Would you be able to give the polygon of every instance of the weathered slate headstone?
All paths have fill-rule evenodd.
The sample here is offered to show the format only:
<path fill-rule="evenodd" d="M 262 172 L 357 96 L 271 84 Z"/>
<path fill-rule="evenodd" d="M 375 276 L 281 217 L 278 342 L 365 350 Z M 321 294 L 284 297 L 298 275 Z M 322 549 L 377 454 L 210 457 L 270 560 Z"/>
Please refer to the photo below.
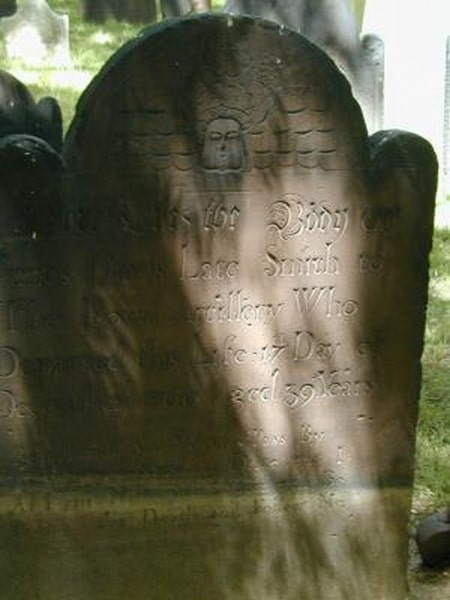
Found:
<path fill-rule="evenodd" d="M 43 140 L 32 135 L 20 134 L 12 134 L 0 138 L 0 166 L 2 213 L 0 229 L 2 240 L 10 238 L 17 238 L 34 239 L 48 232 L 47 215 L 57 207 L 61 194 L 62 185 L 63 163 L 60 155 L 48 144 Z M 3 360 L 5 356 L 5 349 L 3 348 Z M 6 356 L 13 356 L 7 352 Z"/>
<path fill-rule="evenodd" d="M 0 138 L 12 134 L 26 134 L 35 136 L 42 139 L 49 144 L 56 150 L 60 151 L 62 147 L 63 129 L 61 108 L 54 97 L 45 97 L 36 102 L 28 89 L 23 83 L 8 72 L 0 70 Z"/>
<path fill-rule="evenodd" d="M 7 596 L 60 598 L 117 600 L 132 595 L 134 600 L 236 599 L 405 600 L 408 522 L 414 459 L 414 446 L 436 166 L 429 144 L 411 133 L 385 132 L 368 141 L 362 115 L 343 76 L 320 50 L 302 37 L 265 21 L 212 15 L 175 21 L 149 30 L 118 53 L 83 96 L 66 142 L 67 194 L 46 211 L 45 230 L 32 237 L 10 235 L 3 243 L 3 343 L 0 354 L 3 468 L 20 487 L 3 495 L 2 541 Z"/>
<path fill-rule="evenodd" d="M 71 62 L 69 44 L 69 20 L 68 15 L 58 14 L 52 11 L 45 0 L 21 0 L 14 15 L 0 20 L 0 31 L 5 43 L 6 53 L 9 59 L 17 59 L 30 66 L 52 67 L 68 66 Z"/>

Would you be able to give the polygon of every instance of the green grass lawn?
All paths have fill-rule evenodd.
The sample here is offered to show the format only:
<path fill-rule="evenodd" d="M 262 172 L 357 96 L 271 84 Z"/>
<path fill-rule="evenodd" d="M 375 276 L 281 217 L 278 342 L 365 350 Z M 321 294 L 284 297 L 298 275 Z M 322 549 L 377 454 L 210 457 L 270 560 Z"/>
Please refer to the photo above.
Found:
<path fill-rule="evenodd" d="M 418 431 L 416 479 L 414 501 L 414 509 L 419 514 L 450 504 L 450 229 L 436 229 L 434 237 L 430 274 L 431 278 L 429 299 L 425 349 L 423 357 L 423 381 Z"/>
<path fill-rule="evenodd" d="M 425 352 L 423 360 L 423 383 L 418 434 L 417 471 L 414 500 L 414 511 L 417 516 L 450 503 L 450 333 L 450 230 L 436 230 L 431 263 L 431 281 Z M 62 106 L 66 130 L 73 116 L 76 102 L 81 92 L 110 56 L 125 42 L 138 33 L 142 26 L 110 21 L 103 26 L 84 24 L 80 20 L 77 0 L 50 0 L 51 8 L 70 14 L 70 40 L 73 64 L 70 68 L 57 70 L 48 69 L 34 70 L 26 69 L 18 63 L 10 64 L 5 61 L 4 50 L 0 49 L 3 68 L 9 70 L 29 85 L 36 98 L 46 95 L 54 95 Z M 215 2 L 216 9 L 221 2 Z"/>

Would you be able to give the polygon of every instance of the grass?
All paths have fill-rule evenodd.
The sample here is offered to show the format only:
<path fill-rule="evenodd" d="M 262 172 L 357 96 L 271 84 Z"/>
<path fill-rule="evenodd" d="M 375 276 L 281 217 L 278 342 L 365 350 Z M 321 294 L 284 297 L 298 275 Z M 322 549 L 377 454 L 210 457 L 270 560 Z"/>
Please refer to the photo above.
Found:
<path fill-rule="evenodd" d="M 425 351 L 423 359 L 423 384 L 417 442 L 417 463 L 413 505 L 415 518 L 449 504 L 450 500 L 450 351 L 450 230 L 436 230 L 433 251 L 431 258 L 431 281 Z M 81 92 L 110 56 L 124 43 L 138 33 L 142 26 L 110 21 L 103 26 L 85 24 L 80 20 L 78 0 L 49 0 L 53 9 L 70 14 L 70 40 L 73 62 L 72 68 L 58 70 L 46 69 L 30 70 L 17 63 L 5 63 L 4 50 L 0 49 L 3 66 L 28 84 L 36 98 L 52 94 L 62 105 L 66 130 L 74 114 L 76 102 Z M 222 4 L 216 1 L 213 5 L 216 10 Z"/>
<path fill-rule="evenodd" d="M 417 461 L 414 500 L 414 509 L 419 515 L 450 504 L 450 317 L 450 229 L 437 229 L 435 233 L 430 268 L 431 279 L 423 365 L 423 380 L 417 443 Z"/>
<path fill-rule="evenodd" d="M 142 29 L 142 25 L 125 23 L 120 23 L 110 20 L 101 26 L 82 22 L 80 18 L 79 1 L 54 0 L 49 3 L 52 9 L 69 15 L 70 44 L 72 64 L 66 68 L 54 69 L 29 69 L 18 61 L 8 62 L 5 56 L 5 49 L 0 47 L 0 59 L 3 67 L 11 72 L 25 83 L 37 99 L 47 95 L 54 96 L 60 103 L 64 118 L 64 126 L 66 131 L 74 115 L 77 100 L 83 90 L 111 55 L 128 40 L 132 38 Z"/>

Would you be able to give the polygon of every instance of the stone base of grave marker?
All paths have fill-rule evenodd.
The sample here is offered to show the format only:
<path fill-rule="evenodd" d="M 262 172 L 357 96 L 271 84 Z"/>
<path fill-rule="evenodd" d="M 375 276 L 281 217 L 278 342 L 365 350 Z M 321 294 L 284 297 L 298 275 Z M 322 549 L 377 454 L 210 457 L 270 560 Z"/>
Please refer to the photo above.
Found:
<path fill-rule="evenodd" d="M 210 481 L 199 488 L 173 489 L 173 483 L 146 479 L 94 478 L 85 481 L 75 477 L 71 480 L 52 478 L 42 487 L 36 486 L 26 494 L 19 489 L 9 496 L 2 496 L 0 520 L 0 549 L 4 555 L 2 592 L 5 598 L 28 597 L 33 594 L 54 600 L 68 594 L 74 600 L 120 599 L 132 593 L 133 600 L 164 600 L 173 595 L 182 600 L 212 597 L 230 600 L 237 598 L 253 599 L 292 598 L 332 600 L 356 597 L 366 600 L 406 599 L 407 593 L 402 572 L 407 564 L 396 565 L 397 573 L 392 569 L 392 560 L 407 543 L 405 516 L 409 506 L 409 494 L 403 489 L 376 491 L 365 488 L 339 489 L 331 485 L 319 490 L 277 488 L 248 491 L 230 485 L 225 489 Z M 360 535 L 349 537 L 349 527 Z"/>

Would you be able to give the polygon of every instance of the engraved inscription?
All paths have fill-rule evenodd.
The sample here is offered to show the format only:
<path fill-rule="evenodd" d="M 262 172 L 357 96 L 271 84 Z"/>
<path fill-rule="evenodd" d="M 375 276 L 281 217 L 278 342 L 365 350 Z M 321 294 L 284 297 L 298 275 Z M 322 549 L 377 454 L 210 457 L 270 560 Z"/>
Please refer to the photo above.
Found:
<path fill-rule="evenodd" d="M 59 307 L 49 307 L 49 302 L 45 302 L 45 306 L 41 307 L 36 300 L 27 298 L 28 299 L 13 299 L 0 301 L 0 324 L 3 331 L 13 332 L 20 331 L 45 330 L 52 330 L 64 324 L 64 319 Z"/>
<path fill-rule="evenodd" d="M 145 343 L 141 351 L 139 352 L 138 359 L 139 364 L 147 369 L 155 369 L 159 370 L 166 369 L 171 369 L 176 367 L 182 362 L 182 357 L 175 351 L 166 349 L 157 344 L 156 339 L 148 339 Z"/>
<path fill-rule="evenodd" d="M 15 399 L 13 395 L 10 391 L 6 390 L 0 390 L 0 419 L 10 419 L 14 414 L 16 410 L 16 403 Z"/>
<path fill-rule="evenodd" d="M 359 303 L 355 300 L 350 299 L 346 300 L 341 300 L 336 297 L 336 286 L 310 286 L 312 287 L 297 288 L 293 289 L 296 307 L 299 314 L 303 315 L 318 311 L 324 313 L 326 317 L 353 317 L 359 312 Z"/>
<path fill-rule="evenodd" d="M 202 305 L 194 307 L 192 317 L 193 322 L 199 325 L 206 323 L 243 323 L 250 327 L 258 323 L 267 325 L 272 323 L 284 308 L 285 303 L 266 303 L 254 302 L 245 290 L 235 290 L 230 292 L 226 295 L 222 294 L 217 294 L 212 302 Z"/>
<path fill-rule="evenodd" d="M 325 432 L 321 431 L 315 431 L 310 424 L 302 424 L 300 429 L 299 444 L 309 446 L 316 446 L 320 444 L 324 440 L 325 436 Z"/>
<path fill-rule="evenodd" d="M 33 416 L 31 409 L 19 399 L 17 399 L 13 392 L 8 389 L 2 389 L 0 392 L 0 421 L 4 420 L 7 421 L 14 419 L 20 419 L 29 418 Z"/>
<path fill-rule="evenodd" d="M 350 368 L 345 369 L 325 370 L 319 370 L 307 381 L 280 384 L 280 369 L 273 369 L 268 384 L 248 387 L 237 386 L 231 389 L 230 397 L 233 402 L 242 405 L 258 404 L 259 405 L 282 404 L 291 409 L 303 408 L 308 405 L 311 401 L 321 399 L 358 397 L 372 394 L 374 389 L 374 383 L 365 379 L 358 379 L 353 376 Z"/>
<path fill-rule="evenodd" d="M 373 255 L 366 252 L 362 252 L 359 257 L 359 267 L 361 273 L 373 273 L 381 271 L 383 268 L 383 257 L 379 254 L 375 254 Z"/>
<path fill-rule="evenodd" d="M 48 356 L 28 357 L 22 359 L 20 364 L 22 371 L 25 375 L 31 375 L 43 377 L 49 377 L 64 376 L 69 374 L 115 372 L 119 369 L 120 361 L 116 355 L 82 354 L 70 356 L 61 356 L 56 358 Z"/>
<path fill-rule="evenodd" d="M 293 355 L 293 361 L 305 361 L 314 358 L 320 360 L 329 360 L 334 359 L 341 345 L 340 341 L 326 342 L 317 338 L 311 331 L 303 331 L 295 332 L 295 343 Z"/>
<path fill-rule="evenodd" d="M 239 262 L 235 260 L 219 260 L 212 262 L 207 261 L 196 263 L 189 254 L 189 244 L 183 244 L 182 249 L 182 259 L 181 264 L 182 266 L 180 280 L 214 280 L 235 279 L 239 274 Z"/>
<path fill-rule="evenodd" d="M 206 209 L 204 211 L 204 219 L 203 223 L 204 229 L 208 231 L 225 230 L 227 229 L 232 231 L 236 229 L 241 210 L 238 207 L 234 206 L 230 209 L 217 202 L 210 202 Z"/>
<path fill-rule="evenodd" d="M 397 225 L 400 214 L 399 207 L 377 206 L 375 207 L 367 207 L 363 209 L 361 217 L 361 226 L 364 231 L 370 233 L 385 233 L 392 230 Z"/>
<path fill-rule="evenodd" d="M 315 399 L 319 399 L 340 397 L 344 398 L 349 397 L 357 397 L 372 394 L 373 390 L 373 382 L 362 379 L 355 379 L 350 368 L 345 369 L 336 369 L 331 371 L 323 370 L 318 371 L 311 377 L 311 381 L 304 383 L 289 383 L 285 385 L 285 394 L 282 399 L 283 403 L 292 408 L 299 408 L 305 406 Z"/>
<path fill-rule="evenodd" d="M 0 281 L 4 280 L 8 286 L 23 288 L 47 288 L 68 286 L 70 282 L 70 276 L 66 268 L 61 268 L 57 266 L 23 267 L 13 267 L 8 265 L 0 270 Z"/>
<path fill-rule="evenodd" d="M 288 240 L 306 234 L 322 234 L 333 235 L 335 241 L 346 233 L 349 222 L 348 209 L 332 207 L 324 202 L 320 202 L 308 200 L 297 194 L 288 193 L 284 195 L 281 199 L 273 204 L 270 209 L 268 228 L 269 235 L 276 235 L 283 240 Z"/>
<path fill-rule="evenodd" d="M 269 384 L 245 387 L 237 386 L 230 389 L 230 397 L 231 401 L 242 405 L 274 403 L 278 402 L 278 395 L 277 382 L 279 375 L 279 369 L 274 369 L 271 375 Z"/>
<path fill-rule="evenodd" d="M 148 309 L 132 309 L 127 306 L 118 307 L 113 311 L 106 310 L 101 301 L 96 295 L 83 297 L 82 323 L 85 328 L 96 327 L 101 327 L 114 328 L 122 325 L 135 324 L 141 325 L 148 324 L 155 324 L 157 321 L 157 314 L 156 310 Z"/>
<path fill-rule="evenodd" d="M 148 260 L 143 260 L 132 262 L 121 259 L 114 255 L 107 253 L 101 253 L 97 252 L 89 252 L 86 261 L 86 272 L 98 281 L 113 282 L 128 282 L 134 279 L 150 278 L 155 283 L 165 275 L 167 270 L 164 264 L 160 261 L 155 260 L 150 257 Z"/>
<path fill-rule="evenodd" d="M 20 363 L 18 354 L 14 349 L 7 347 L 0 347 L 0 379 L 8 379 L 17 375 L 19 368 Z"/>
<path fill-rule="evenodd" d="M 330 242 L 325 245 L 325 252 L 318 256 L 279 257 L 272 251 L 267 251 L 263 263 L 268 266 L 264 266 L 264 274 L 268 277 L 292 277 L 322 275 L 338 275 L 340 271 L 340 261 L 338 257 L 331 254 L 332 250 L 332 243 Z"/>
<path fill-rule="evenodd" d="M 287 434 L 277 434 L 265 431 L 261 427 L 256 427 L 245 431 L 246 444 L 255 447 L 285 446 L 288 442 L 288 438 Z"/>
<path fill-rule="evenodd" d="M 271 364 L 285 357 L 288 350 L 288 345 L 285 335 L 281 334 L 274 338 L 272 342 L 256 348 L 243 347 L 243 342 L 238 340 L 237 336 L 231 334 L 225 338 L 221 346 L 215 348 L 210 351 L 207 359 L 203 359 L 194 355 L 192 363 L 194 367 L 225 367 L 245 365 L 254 362 L 261 364 Z"/>
<path fill-rule="evenodd" d="M 342 345 L 339 341 L 326 341 L 314 335 L 311 331 L 301 330 L 292 334 L 282 333 L 276 335 L 266 344 L 256 347 L 249 347 L 245 340 L 234 335 L 227 335 L 222 343 L 208 351 L 207 357 L 197 356 L 194 351 L 192 362 L 193 367 L 237 367 L 254 363 L 266 365 L 277 363 L 285 359 L 300 362 L 312 360 L 327 361 L 334 359 Z"/>
<path fill-rule="evenodd" d="M 172 390 L 146 390 L 144 394 L 144 400 L 149 403 L 154 407 L 175 408 L 191 408 L 196 401 L 196 396 L 194 392 L 190 390 L 180 390 L 174 389 Z"/>

